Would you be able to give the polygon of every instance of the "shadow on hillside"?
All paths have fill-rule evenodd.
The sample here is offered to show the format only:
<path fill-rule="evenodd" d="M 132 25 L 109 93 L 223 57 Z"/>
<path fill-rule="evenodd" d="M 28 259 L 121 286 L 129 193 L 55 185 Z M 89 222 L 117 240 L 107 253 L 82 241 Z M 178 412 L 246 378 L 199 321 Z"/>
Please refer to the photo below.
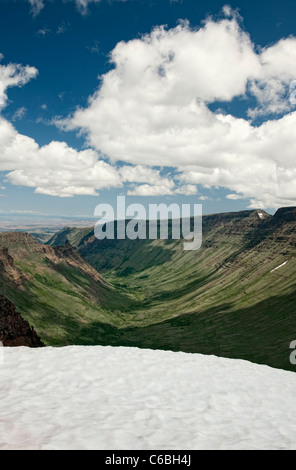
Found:
<path fill-rule="evenodd" d="M 170 290 L 166 292 L 162 292 L 159 294 L 155 293 L 153 300 L 154 303 L 157 303 L 169 300 L 179 299 L 189 294 L 195 295 L 197 289 L 199 289 L 206 285 L 210 282 L 217 280 L 221 275 L 215 271 L 208 274 L 193 280 L 187 283 L 179 288 L 174 288 L 174 290 Z M 148 306 L 151 301 L 150 298 L 147 302 Z"/>
<path fill-rule="evenodd" d="M 119 329 L 99 322 L 95 322 L 80 331 L 81 344 L 122 346 L 179 351 L 190 353 L 198 353 L 246 360 L 296 372 L 296 366 L 291 365 L 289 359 L 291 352 L 289 348 L 291 341 L 296 340 L 296 289 L 291 293 L 281 296 L 274 296 L 251 307 L 234 310 L 232 303 L 225 303 L 218 307 L 209 309 L 205 311 L 185 314 L 179 317 L 146 327 L 136 327 Z"/>
<path fill-rule="evenodd" d="M 109 239 L 101 240 L 94 239 L 91 243 L 79 249 L 80 254 L 93 266 L 101 273 L 110 270 L 115 270 L 119 276 L 124 276 L 139 272 L 152 267 L 161 265 L 171 260 L 174 254 L 173 250 L 167 249 L 167 245 L 171 243 L 175 243 L 175 241 L 171 242 L 166 240 L 162 243 L 155 246 L 151 240 L 107 240 Z"/>
<path fill-rule="evenodd" d="M 246 244 L 246 248 L 249 249 L 254 247 L 265 241 L 267 239 L 273 239 L 277 241 L 281 241 L 290 236 L 291 232 L 294 232 L 295 228 L 296 220 L 296 207 L 286 207 L 278 210 L 273 217 L 268 218 L 262 221 L 260 225 L 247 233 L 244 238 Z"/>
<path fill-rule="evenodd" d="M 47 345 L 56 346 L 73 344 L 72 339 L 76 334 L 79 329 L 79 323 L 69 315 L 61 315 L 54 306 L 48 305 L 46 299 L 38 298 L 38 296 L 33 297 L 28 293 L 29 289 L 22 292 L 4 289 L 5 294 L 10 301 L 14 303 L 18 312 L 20 312 L 24 319 L 28 321 L 30 325 L 34 325 L 34 328 L 37 333 Z M 38 316 L 38 325 L 36 326 L 35 316 Z"/>

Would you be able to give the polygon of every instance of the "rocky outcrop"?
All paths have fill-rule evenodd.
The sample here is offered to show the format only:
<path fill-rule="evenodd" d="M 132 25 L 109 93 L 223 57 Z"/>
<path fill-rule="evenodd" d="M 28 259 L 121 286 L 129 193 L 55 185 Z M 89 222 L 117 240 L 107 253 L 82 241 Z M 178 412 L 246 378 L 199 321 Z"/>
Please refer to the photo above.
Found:
<path fill-rule="evenodd" d="M 27 248 L 34 248 L 38 247 L 39 243 L 36 238 L 32 235 L 28 233 L 24 232 L 1 232 L 0 235 L 0 245 L 5 247 L 7 244 L 12 245 L 14 244 L 20 246 L 24 249 Z"/>
<path fill-rule="evenodd" d="M 103 280 L 99 273 L 90 265 L 85 260 L 80 254 L 76 248 L 75 249 L 67 239 L 64 246 L 51 246 L 42 244 L 31 234 L 19 232 L 4 232 L 0 234 L 0 271 L 7 280 L 11 282 L 19 288 L 22 288 L 23 282 L 30 279 L 26 274 L 20 271 L 15 264 L 15 261 L 20 261 L 23 257 L 27 258 L 28 254 L 39 254 L 43 256 L 59 270 L 60 262 L 73 267 L 90 277 L 95 281 L 104 284 Z"/>
<path fill-rule="evenodd" d="M 10 254 L 7 248 L 5 248 L 0 245 L 0 271 L 7 280 L 9 283 L 9 281 L 13 282 L 13 284 L 19 286 L 17 287 L 21 287 L 22 283 L 26 277 L 23 273 L 21 273 L 19 269 L 15 266 L 13 257 Z"/>
<path fill-rule="evenodd" d="M 93 279 L 98 282 L 104 283 L 103 279 L 97 271 L 89 264 L 85 260 L 80 254 L 76 248 L 72 246 L 68 240 L 67 240 L 64 246 L 55 246 L 41 245 L 43 252 L 50 261 L 56 265 L 57 265 L 61 262 L 63 262 L 74 267 Z"/>
<path fill-rule="evenodd" d="M 31 327 L 27 321 L 23 319 L 21 315 L 16 310 L 15 306 L 5 296 L 0 296 L 0 340 L 4 346 L 16 346 L 39 347 L 45 346 L 44 344 L 38 336 L 33 327 Z"/>

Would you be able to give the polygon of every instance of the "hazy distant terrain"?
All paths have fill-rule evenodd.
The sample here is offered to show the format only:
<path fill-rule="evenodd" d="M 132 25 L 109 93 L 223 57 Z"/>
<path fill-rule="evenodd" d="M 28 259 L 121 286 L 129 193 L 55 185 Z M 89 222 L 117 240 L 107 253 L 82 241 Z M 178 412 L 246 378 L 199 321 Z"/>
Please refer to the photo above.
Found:
<path fill-rule="evenodd" d="M 21 234 L 0 234 L 0 246 L 5 247 L 13 260 L 9 263 L 2 250 L 0 261 L 1 292 L 14 302 L 20 312 L 33 325 L 43 341 L 49 345 L 66 345 L 70 344 L 127 346 L 199 353 L 244 359 L 285 369 L 295 370 L 289 361 L 289 345 L 296 337 L 296 258 L 296 208 L 283 208 L 273 216 L 259 210 L 203 216 L 203 244 L 199 251 L 183 251 L 183 240 L 96 240 L 92 227 L 68 227 L 55 234 L 46 246 L 37 242 L 35 238 Z"/>
<path fill-rule="evenodd" d="M 81 226 L 90 225 L 94 222 L 92 218 L 80 218 L 60 217 L 46 216 L 27 214 L 7 214 L 0 212 L 0 232 L 13 231 L 19 231 L 33 234 L 40 242 L 45 243 L 57 232 L 62 229 L 68 224 L 72 226 Z"/>

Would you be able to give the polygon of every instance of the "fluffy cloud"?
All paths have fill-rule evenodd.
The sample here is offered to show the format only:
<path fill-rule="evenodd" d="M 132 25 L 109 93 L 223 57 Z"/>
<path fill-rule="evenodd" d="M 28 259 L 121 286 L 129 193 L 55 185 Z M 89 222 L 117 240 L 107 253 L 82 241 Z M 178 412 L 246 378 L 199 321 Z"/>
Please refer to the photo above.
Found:
<path fill-rule="evenodd" d="M 190 196 L 188 195 L 193 195 L 197 194 L 198 190 L 197 186 L 192 184 L 188 184 L 179 187 L 175 190 L 175 194 L 180 194 Z"/>
<path fill-rule="evenodd" d="M 175 186 L 172 180 L 161 176 L 159 171 L 141 165 L 133 167 L 117 167 L 108 163 L 101 159 L 96 151 L 90 149 L 78 151 L 70 147 L 64 142 L 53 142 L 40 148 L 33 139 L 18 133 L 8 121 L 0 116 L 0 171 L 6 171 L 8 180 L 15 185 L 35 188 L 35 193 L 64 197 L 70 197 L 76 195 L 96 195 L 98 190 L 123 187 L 124 184 L 136 184 L 148 180 L 151 184 L 171 188 L 171 195 Z"/>
<path fill-rule="evenodd" d="M 136 187 L 132 190 L 128 190 L 128 195 L 133 196 L 158 196 L 173 195 L 174 193 L 171 188 L 166 185 L 157 185 L 159 186 L 144 184 Z"/>
<path fill-rule="evenodd" d="M 35 140 L 17 132 L 13 125 L 0 115 L 0 171 L 7 171 L 6 179 L 15 185 L 35 188 L 35 193 L 64 197 L 71 197 L 75 195 L 96 195 L 98 190 L 132 185 L 133 187 L 144 182 L 173 189 L 175 185 L 171 179 L 160 175 L 160 170 L 152 169 L 144 165 L 128 166 L 117 166 L 108 163 L 102 159 L 97 151 L 90 149 L 79 151 L 70 147 L 64 142 L 53 141 L 49 144 L 40 147 Z M 38 71 L 33 67 L 25 67 L 15 64 L 0 65 L 0 81 L 2 88 L 3 107 L 5 103 L 6 97 L 5 90 L 11 86 L 22 86 L 37 75 Z M 13 120 L 20 119 L 24 116 L 27 108 L 21 107 L 13 114 Z"/>
<path fill-rule="evenodd" d="M 176 187 L 174 181 L 169 179 L 163 179 L 155 184 L 156 181 L 154 181 L 154 184 L 142 184 L 137 186 L 132 189 L 128 190 L 128 195 L 137 196 L 167 196 L 177 194 L 188 195 L 195 195 L 197 192 L 197 186 L 191 184 L 183 185 Z"/>
<path fill-rule="evenodd" d="M 34 67 L 28 66 L 23 66 L 19 64 L 11 64 L 5 65 L 0 64 L 0 109 L 5 106 L 7 98 L 6 90 L 10 87 L 15 86 L 22 86 L 32 79 L 36 77 L 39 71 Z M 0 54 L 0 61 L 4 58 L 3 54 Z"/>
<path fill-rule="evenodd" d="M 48 145 L 41 147 L 32 139 L 17 132 L 9 122 L 0 117 L 0 147 L 1 151 L 0 166 L 0 171 L 9 171 L 7 178 L 15 185 L 34 187 L 37 193 L 59 196 L 71 196 L 77 194 L 95 194 L 96 189 L 106 188 L 114 186 L 121 186 L 120 177 L 114 168 L 103 161 L 98 160 L 98 154 L 92 150 L 87 150 L 79 152 L 71 148 L 65 142 L 52 142 Z"/>
<path fill-rule="evenodd" d="M 141 38 L 117 44 L 111 55 L 113 69 L 102 77 L 100 87 L 90 99 L 87 109 L 78 109 L 73 115 L 58 124 L 65 129 L 78 129 L 84 132 L 89 145 L 108 156 L 112 162 L 125 162 L 129 164 L 175 168 L 178 172 L 178 187 L 174 192 L 197 185 L 211 186 L 228 188 L 243 197 L 251 199 L 251 207 L 273 208 L 296 203 L 296 177 L 295 162 L 296 140 L 296 115 L 287 95 L 289 84 L 296 76 L 296 38 L 291 37 L 258 51 L 248 35 L 240 26 L 238 15 L 224 9 L 226 17 L 216 21 L 208 19 L 200 29 L 192 29 L 186 21 L 169 30 L 159 27 Z M 210 111 L 209 104 L 217 102 L 231 101 L 236 97 L 247 97 L 251 95 L 257 99 L 257 108 L 248 111 L 254 117 L 268 113 L 291 112 L 283 117 L 265 122 L 256 128 L 250 120 Z M 157 188 L 147 181 L 130 192 L 136 194 L 153 194 Z M 168 192 L 172 189 L 164 185 L 163 190 Z"/>
<path fill-rule="evenodd" d="M 255 80 L 250 83 L 250 91 L 257 99 L 259 105 L 257 108 L 249 110 L 249 116 L 254 117 L 271 113 L 282 113 L 291 110 L 291 104 L 287 96 L 287 91 L 291 82 L 295 78 L 296 50 L 296 37 L 292 37 L 283 39 L 274 45 L 263 49 L 260 54 L 260 60 L 261 66 Z"/>
<path fill-rule="evenodd" d="M 274 208 L 285 205 L 296 204 L 296 174 L 295 163 L 296 141 L 296 113 L 288 95 L 289 85 L 296 76 L 296 39 L 291 37 L 258 51 L 247 33 L 241 29 L 238 15 L 229 8 L 224 8 L 225 17 L 217 21 L 208 18 L 200 29 L 193 29 L 184 21 L 170 31 L 161 26 L 141 38 L 117 44 L 111 55 L 114 67 L 101 78 L 101 85 L 91 98 L 87 109 L 78 109 L 74 115 L 57 124 L 65 129 L 84 131 L 89 148 L 79 152 L 63 142 L 52 142 L 42 148 L 32 139 L 18 133 L 8 121 L 0 117 L 0 170 L 8 172 L 7 178 L 13 184 L 33 187 L 37 193 L 68 197 L 78 194 L 96 195 L 99 190 L 115 187 L 120 188 L 127 186 L 127 194 L 141 196 L 182 194 L 195 195 L 199 184 L 208 187 L 224 187 L 230 190 L 229 199 L 248 198 L 251 207 Z M 257 100 L 257 107 L 248 111 L 250 117 L 274 113 L 273 118 L 255 127 L 250 120 L 211 111 L 209 104 L 251 96 Z M 0 68 L 0 81 L 5 102 L 7 87 L 23 85 L 39 73 L 34 67 L 9 64 Z M 89 1 L 75 0 L 83 8 L 88 6 Z M 108 164 L 101 156 L 108 156 Z M 275 114 L 288 112 L 283 117 Z"/>

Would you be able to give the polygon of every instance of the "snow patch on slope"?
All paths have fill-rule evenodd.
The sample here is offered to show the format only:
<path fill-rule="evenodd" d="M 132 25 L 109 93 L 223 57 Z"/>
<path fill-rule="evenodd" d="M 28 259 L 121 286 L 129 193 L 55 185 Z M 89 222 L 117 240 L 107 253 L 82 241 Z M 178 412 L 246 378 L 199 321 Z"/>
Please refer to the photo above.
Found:
<path fill-rule="evenodd" d="M 0 449 L 117 449 L 144 450 L 170 449 L 296 449 L 295 437 L 296 429 L 296 404 L 295 400 L 296 374 L 244 361 L 177 352 L 144 350 L 133 348 L 96 346 L 92 347 L 70 346 L 71 347 L 32 349 L 23 347 L 15 348 L 4 348 L 4 363 L 0 367 Z"/>
<path fill-rule="evenodd" d="M 285 261 L 285 262 L 275 268 L 271 271 L 271 273 L 277 270 L 282 267 L 288 263 L 288 261 Z"/>

